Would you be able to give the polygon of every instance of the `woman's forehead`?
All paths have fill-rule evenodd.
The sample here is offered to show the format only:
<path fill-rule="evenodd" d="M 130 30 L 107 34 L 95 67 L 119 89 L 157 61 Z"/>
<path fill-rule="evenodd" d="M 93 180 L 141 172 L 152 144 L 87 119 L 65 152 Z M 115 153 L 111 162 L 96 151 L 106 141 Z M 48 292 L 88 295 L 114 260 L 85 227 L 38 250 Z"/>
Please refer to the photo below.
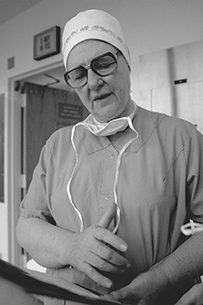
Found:
<path fill-rule="evenodd" d="M 67 63 L 69 69 L 73 68 L 72 67 L 72 66 L 76 66 L 82 64 L 87 64 L 94 58 L 106 52 L 115 52 L 115 47 L 105 42 L 98 40 L 86 40 L 82 42 L 81 42 L 74 47 L 71 51 L 69 55 Z"/>

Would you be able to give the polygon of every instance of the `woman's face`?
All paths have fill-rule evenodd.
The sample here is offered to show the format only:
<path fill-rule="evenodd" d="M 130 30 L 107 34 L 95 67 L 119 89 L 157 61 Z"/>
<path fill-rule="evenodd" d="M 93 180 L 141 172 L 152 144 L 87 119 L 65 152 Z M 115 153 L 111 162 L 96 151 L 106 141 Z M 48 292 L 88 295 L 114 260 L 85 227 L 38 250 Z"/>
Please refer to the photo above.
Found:
<path fill-rule="evenodd" d="M 130 94 L 130 73 L 129 68 L 125 59 L 119 52 L 117 58 L 118 65 L 117 69 L 111 74 L 107 76 L 99 76 L 90 69 L 88 69 L 87 76 L 87 82 L 84 86 L 74 89 L 84 105 L 93 116 L 100 122 L 107 122 L 114 118 L 122 117 L 122 116 L 130 114 L 131 103 Z M 111 52 L 115 55 L 118 51 L 113 46 L 98 40 L 87 40 L 76 45 L 70 52 L 67 63 L 67 69 L 68 71 L 80 65 L 88 65 L 91 60 L 107 52 Z"/>

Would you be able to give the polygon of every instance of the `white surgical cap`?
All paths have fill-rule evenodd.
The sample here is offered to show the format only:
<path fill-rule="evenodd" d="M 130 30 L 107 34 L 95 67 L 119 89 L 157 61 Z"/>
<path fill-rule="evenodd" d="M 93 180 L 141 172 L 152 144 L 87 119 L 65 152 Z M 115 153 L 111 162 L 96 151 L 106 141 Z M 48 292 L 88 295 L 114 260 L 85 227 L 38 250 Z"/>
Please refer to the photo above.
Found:
<path fill-rule="evenodd" d="M 121 26 L 118 20 L 114 17 L 106 12 L 94 9 L 89 10 L 85 11 L 79 13 L 74 17 L 66 23 L 63 33 L 62 38 L 62 48 L 63 60 L 65 68 L 70 51 L 79 43 L 86 40 L 91 39 L 96 39 L 101 40 L 108 43 L 112 45 L 121 51 L 127 62 L 130 68 L 131 63 L 129 50 L 126 44 Z"/>

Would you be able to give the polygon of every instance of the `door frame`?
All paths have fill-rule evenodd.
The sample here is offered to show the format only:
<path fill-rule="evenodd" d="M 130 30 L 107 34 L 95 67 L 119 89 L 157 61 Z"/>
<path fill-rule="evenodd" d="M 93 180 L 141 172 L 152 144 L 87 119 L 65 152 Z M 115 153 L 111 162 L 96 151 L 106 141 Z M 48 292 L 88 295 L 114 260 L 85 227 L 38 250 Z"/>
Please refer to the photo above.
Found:
<path fill-rule="evenodd" d="M 20 247 L 17 242 L 15 231 L 17 221 L 19 217 L 19 206 L 22 197 L 21 192 L 24 182 L 21 173 L 21 108 L 24 102 L 23 93 L 23 84 L 28 78 L 45 73 L 53 69 L 64 66 L 61 60 L 45 66 L 16 76 L 8 79 L 8 96 L 7 101 L 5 104 L 5 181 L 5 203 L 7 204 L 8 218 L 8 261 L 13 264 L 20 267 L 25 266 L 25 258 Z"/>

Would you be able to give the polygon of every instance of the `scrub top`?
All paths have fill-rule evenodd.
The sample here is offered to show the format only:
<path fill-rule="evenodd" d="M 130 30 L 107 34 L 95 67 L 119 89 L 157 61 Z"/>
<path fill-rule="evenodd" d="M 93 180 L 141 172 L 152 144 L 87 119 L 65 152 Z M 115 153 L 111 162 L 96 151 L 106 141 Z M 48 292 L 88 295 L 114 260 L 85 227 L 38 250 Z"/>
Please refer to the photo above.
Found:
<path fill-rule="evenodd" d="M 179 228 L 190 219 L 203 223 L 203 176 L 202 172 L 203 164 L 203 137 L 191 123 L 183 120 L 137 107 L 137 111 L 133 120 L 133 125 L 138 134 L 138 137 L 129 127 L 116 135 L 112 141 L 107 137 L 99 137 L 94 135 L 83 126 L 76 126 L 74 134 L 74 142 L 71 142 L 71 135 L 72 127 L 65 127 L 55 132 L 48 140 L 41 153 L 39 161 L 33 173 L 33 179 L 26 196 L 21 204 L 21 217 L 37 217 L 52 223 L 57 226 L 75 233 L 80 231 L 81 221 L 78 211 L 82 218 L 84 229 L 99 221 L 111 202 L 115 200 L 115 190 L 120 212 L 120 220 L 117 233 L 128 245 L 126 256 L 132 264 L 132 270 L 125 276 L 116 276 L 114 289 L 124 286 L 139 274 L 143 272 L 175 250 L 181 242 L 182 235 Z M 103 293 L 107 292 L 80 272 L 68 266 L 61 269 L 48 270 L 49 273 L 61 276 L 68 280 L 87 286 Z M 129 139 L 133 139 L 121 155 L 120 154 L 123 147 Z M 68 184 L 71 180 L 70 189 L 72 203 L 68 194 Z M 64 304 L 56 301 L 51 304 Z M 115 189 L 115 178 L 117 181 Z"/>

